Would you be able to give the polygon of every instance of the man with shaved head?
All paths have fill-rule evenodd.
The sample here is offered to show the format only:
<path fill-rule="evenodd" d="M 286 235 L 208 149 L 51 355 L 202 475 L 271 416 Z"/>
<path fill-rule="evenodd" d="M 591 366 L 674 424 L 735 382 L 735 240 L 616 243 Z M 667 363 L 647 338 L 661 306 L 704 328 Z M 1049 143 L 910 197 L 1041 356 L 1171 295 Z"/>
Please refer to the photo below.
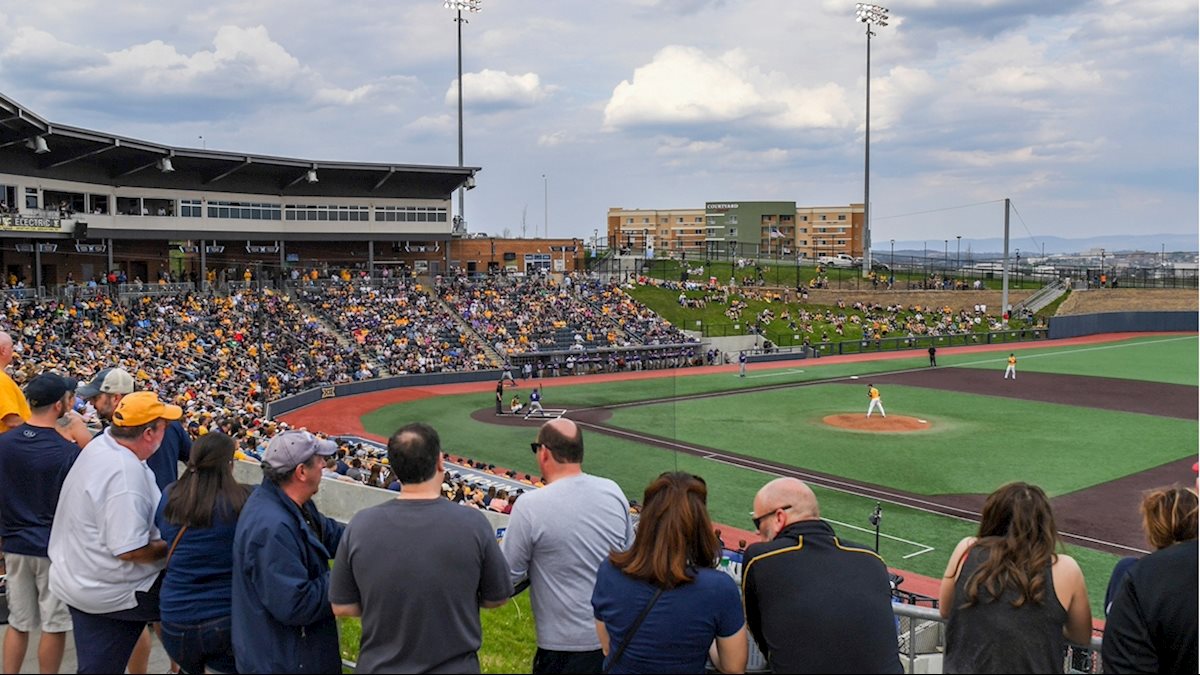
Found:
<path fill-rule="evenodd" d="M 796 478 L 778 478 L 765 485 L 754 498 L 752 520 L 763 541 L 747 548 L 743 573 L 743 589 L 748 627 L 774 672 L 801 673 L 897 673 L 901 672 L 888 571 L 882 559 L 869 548 L 839 539 L 828 522 L 821 519 L 817 498 L 807 485 Z"/>
<path fill-rule="evenodd" d="M 514 583 L 529 582 L 538 646 L 532 667 L 532 673 L 601 673 L 603 657 L 595 626 L 591 598 L 600 564 L 613 550 L 625 550 L 632 544 L 633 530 L 627 498 L 613 481 L 583 473 L 583 433 L 572 420 L 561 418 L 544 423 L 531 447 L 547 486 L 524 493 L 514 505 L 502 546 Z"/>
<path fill-rule="evenodd" d="M 14 357 L 14 343 L 12 337 L 6 332 L 0 331 L 0 434 L 22 425 L 31 416 L 31 411 L 24 395 L 7 371 Z"/>

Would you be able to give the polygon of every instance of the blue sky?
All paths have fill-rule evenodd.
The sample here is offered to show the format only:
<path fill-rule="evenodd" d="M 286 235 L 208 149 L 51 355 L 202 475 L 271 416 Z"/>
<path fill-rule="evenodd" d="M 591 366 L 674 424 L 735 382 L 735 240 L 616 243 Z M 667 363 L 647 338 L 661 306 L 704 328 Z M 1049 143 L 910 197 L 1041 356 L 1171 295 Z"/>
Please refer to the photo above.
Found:
<path fill-rule="evenodd" d="M 862 201 L 866 39 L 851 2 L 728 0 L 608 0 L 592 3 L 483 0 L 483 10 L 464 25 L 465 162 L 484 167 L 465 207 L 471 230 L 521 235 L 523 217 L 530 235 L 548 221 L 551 236 L 587 236 L 604 226 L 607 208 L 699 208 L 707 200 L 793 200 L 802 205 L 835 205 Z M 892 18 L 872 42 L 871 190 L 875 241 L 999 237 L 1003 216 L 995 200 L 1011 197 L 1022 215 L 1016 226 L 1043 237 L 1197 232 L 1198 6 L 1191 0 L 910 0 L 890 6 Z M 160 3 L 0 0 L 0 90 L 52 121 L 172 144 L 320 159 L 443 165 L 457 163 L 455 23 L 440 1 L 176 0 Z"/>

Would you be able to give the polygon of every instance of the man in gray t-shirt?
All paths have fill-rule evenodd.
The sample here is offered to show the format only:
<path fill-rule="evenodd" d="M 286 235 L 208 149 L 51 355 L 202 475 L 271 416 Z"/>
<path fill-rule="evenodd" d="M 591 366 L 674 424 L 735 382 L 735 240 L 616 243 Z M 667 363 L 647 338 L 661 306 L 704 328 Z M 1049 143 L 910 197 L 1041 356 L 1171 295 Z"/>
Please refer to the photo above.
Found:
<path fill-rule="evenodd" d="M 524 493 L 514 506 L 502 546 L 514 583 L 529 578 L 538 645 L 532 669 L 535 675 L 550 673 L 600 673 L 603 660 L 590 602 L 599 565 L 611 551 L 627 549 L 633 542 L 633 529 L 626 497 L 613 481 L 582 473 L 583 445 L 581 431 L 570 419 L 560 418 L 546 423 L 539 431 L 537 443 L 532 444 L 547 487 Z"/>
<path fill-rule="evenodd" d="M 507 565 L 488 520 L 481 512 L 444 499 L 440 492 L 443 473 L 440 444 L 436 431 L 424 424 L 411 424 L 398 430 L 388 441 L 389 465 L 403 487 L 397 499 L 357 512 L 346 527 L 335 560 L 329 593 L 335 616 L 362 616 L 362 641 L 356 672 L 480 673 L 477 652 L 483 639 L 478 609 L 505 605 L 512 591 Z"/>

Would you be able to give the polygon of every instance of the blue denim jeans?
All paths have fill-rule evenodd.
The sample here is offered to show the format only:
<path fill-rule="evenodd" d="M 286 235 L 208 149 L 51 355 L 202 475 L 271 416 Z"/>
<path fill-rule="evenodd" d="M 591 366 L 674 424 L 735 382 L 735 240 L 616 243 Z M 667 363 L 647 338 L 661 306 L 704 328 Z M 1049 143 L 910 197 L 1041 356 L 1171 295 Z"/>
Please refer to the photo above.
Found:
<path fill-rule="evenodd" d="M 231 617 L 225 616 L 193 624 L 179 624 L 162 622 L 162 642 L 167 652 L 173 660 L 179 664 L 182 672 L 193 674 L 199 674 L 207 671 L 222 673 L 235 673 L 236 669 L 231 638 Z"/>

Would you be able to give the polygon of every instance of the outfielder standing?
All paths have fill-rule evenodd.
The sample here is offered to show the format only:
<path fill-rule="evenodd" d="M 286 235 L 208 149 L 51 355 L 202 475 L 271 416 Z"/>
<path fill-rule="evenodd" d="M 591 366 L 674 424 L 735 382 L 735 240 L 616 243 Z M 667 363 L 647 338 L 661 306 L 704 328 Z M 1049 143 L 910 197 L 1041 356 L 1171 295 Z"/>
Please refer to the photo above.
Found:
<path fill-rule="evenodd" d="M 869 418 L 874 410 L 878 409 L 882 417 L 886 419 L 886 413 L 883 407 L 879 390 L 875 388 L 873 384 L 868 384 L 868 394 L 870 401 L 866 417 Z"/>
<path fill-rule="evenodd" d="M 740 351 L 738 359 L 739 367 L 739 377 L 745 378 L 746 372 L 747 357 L 744 351 Z"/>
<path fill-rule="evenodd" d="M 1004 376 L 1004 379 L 1008 379 L 1010 375 L 1015 381 L 1016 377 L 1016 367 L 1017 359 L 1013 353 L 1010 353 L 1007 361 L 1007 365 Z"/>

